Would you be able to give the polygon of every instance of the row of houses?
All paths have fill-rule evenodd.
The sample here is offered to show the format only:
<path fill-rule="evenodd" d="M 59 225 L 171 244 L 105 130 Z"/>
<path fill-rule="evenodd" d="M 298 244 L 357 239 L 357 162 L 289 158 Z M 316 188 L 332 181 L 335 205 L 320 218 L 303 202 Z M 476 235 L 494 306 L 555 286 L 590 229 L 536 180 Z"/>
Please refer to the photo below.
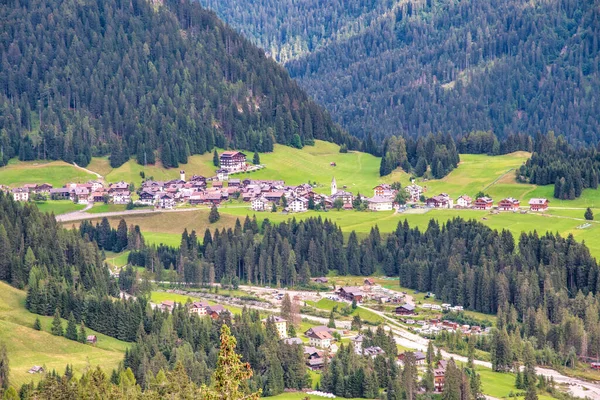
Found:
<path fill-rule="evenodd" d="M 79 204 L 88 204 L 98 202 L 105 202 L 109 201 L 115 204 L 128 204 L 131 200 L 131 193 L 129 189 L 129 184 L 125 182 L 120 182 L 112 184 L 108 187 L 104 187 L 102 182 L 96 180 L 92 180 L 85 183 L 69 183 L 59 188 L 54 188 L 50 183 L 34 184 L 26 184 L 11 190 L 14 200 L 19 201 L 27 201 L 35 195 L 38 195 L 55 200 L 69 200 Z"/>
<path fill-rule="evenodd" d="M 425 200 L 426 206 L 430 208 L 457 208 L 464 209 L 487 210 L 492 210 L 494 206 L 493 198 L 488 197 L 479 197 L 473 201 L 469 196 L 465 195 L 459 196 L 454 203 L 452 198 L 446 193 L 442 193 Z M 521 206 L 519 200 L 511 197 L 509 197 L 498 202 L 496 207 L 498 211 L 519 211 Z M 528 201 L 529 209 L 536 212 L 547 211 L 549 202 L 546 198 L 533 198 Z"/>

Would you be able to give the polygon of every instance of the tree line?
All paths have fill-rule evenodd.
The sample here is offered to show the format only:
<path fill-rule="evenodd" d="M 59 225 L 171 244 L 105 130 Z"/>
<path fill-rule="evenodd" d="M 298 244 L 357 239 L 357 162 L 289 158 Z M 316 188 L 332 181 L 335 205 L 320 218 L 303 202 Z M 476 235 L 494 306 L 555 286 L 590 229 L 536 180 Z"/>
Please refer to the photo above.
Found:
<path fill-rule="evenodd" d="M 228 147 L 271 152 L 274 143 L 302 146 L 319 139 L 343 143 L 350 148 L 357 148 L 360 142 L 346 133 L 288 76 L 287 72 L 241 36 L 196 2 L 166 0 L 157 8 L 143 0 L 126 1 L 116 0 L 65 4 L 58 0 L 36 0 L 17 4 L 13 1 L 0 5 L 0 17 L 7 22 L 0 43 L 2 58 L 0 62 L 0 166 L 16 155 L 22 160 L 43 159 L 63 160 L 85 166 L 93 156 L 110 155 L 111 166 L 118 167 L 134 155 L 140 164 L 152 164 L 159 158 L 167 168 L 186 162 L 188 156 Z"/>

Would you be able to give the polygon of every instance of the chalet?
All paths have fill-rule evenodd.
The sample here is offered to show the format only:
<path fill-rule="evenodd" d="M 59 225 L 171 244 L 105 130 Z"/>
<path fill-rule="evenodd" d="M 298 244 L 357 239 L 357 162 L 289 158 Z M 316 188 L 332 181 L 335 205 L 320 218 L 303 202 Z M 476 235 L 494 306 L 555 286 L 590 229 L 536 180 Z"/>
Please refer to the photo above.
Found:
<path fill-rule="evenodd" d="M 318 370 L 322 369 L 324 362 L 324 352 L 314 347 L 308 346 L 304 346 L 303 353 L 306 358 L 306 365 L 312 370 Z"/>
<path fill-rule="evenodd" d="M 433 197 L 426 200 L 426 206 L 432 208 L 452 208 L 452 200 L 447 194 L 443 193 L 441 194 Z"/>
<path fill-rule="evenodd" d="M 229 171 L 238 171 L 246 169 L 246 154 L 238 151 L 224 151 L 220 156 L 220 168 Z"/>
<path fill-rule="evenodd" d="M 308 202 L 306 199 L 302 198 L 296 198 L 288 204 L 288 210 L 291 212 L 304 212 L 308 210 Z"/>
<path fill-rule="evenodd" d="M 366 278 L 363 283 L 368 286 L 372 286 L 375 285 L 375 280 L 372 278 Z"/>
<path fill-rule="evenodd" d="M 423 193 L 423 188 L 420 186 L 413 183 L 413 184 L 406 186 L 405 189 L 409 196 L 409 202 L 411 202 L 415 203 L 420 201 L 420 198 Z"/>
<path fill-rule="evenodd" d="M 72 193 L 71 194 L 71 200 L 79 204 L 88 204 L 89 202 L 89 198 L 90 192 L 88 188 L 84 187 L 76 187 Z"/>
<path fill-rule="evenodd" d="M 112 194 L 116 192 L 124 192 L 129 191 L 129 184 L 123 181 L 109 185 L 109 193 Z"/>
<path fill-rule="evenodd" d="M 221 305 L 217 304 L 214 305 L 211 305 L 207 310 L 207 314 L 210 315 L 213 320 L 214 320 L 218 319 L 221 314 L 225 312 L 230 312 Z"/>
<path fill-rule="evenodd" d="M 536 211 L 534 212 L 542 211 L 546 211 L 548 208 L 548 200 L 545 198 L 533 198 L 529 200 L 530 211 Z"/>
<path fill-rule="evenodd" d="M 391 196 L 393 191 L 390 185 L 386 184 L 381 184 L 379 185 L 378 185 L 373 188 L 374 194 L 374 196 L 380 196 L 382 197 Z"/>
<path fill-rule="evenodd" d="M 498 210 L 501 211 L 518 211 L 520 207 L 520 204 L 519 200 L 515 199 L 511 197 L 512 198 L 508 198 L 501 200 L 498 204 Z"/>
<path fill-rule="evenodd" d="M 28 373 L 33 374 L 42 373 L 44 372 L 44 368 L 40 366 L 33 366 L 28 372 Z"/>
<path fill-rule="evenodd" d="M 461 195 L 463 196 L 458 197 L 456 201 L 456 207 L 463 208 L 470 208 L 472 205 L 472 200 L 469 196 L 465 195 Z"/>
<path fill-rule="evenodd" d="M 284 194 L 282 191 L 274 191 L 272 192 L 267 192 L 263 194 L 263 197 L 269 201 L 272 202 L 279 203 Z"/>
<path fill-rule="evenodd" d="M 444 387 L 445 381 L 445 369 L 439 369 L 439 368 L 434 370 L 434 385 L 435 391 L 440 392 L 442 392 Z"/>
<path fill-rule="evenodd" d="M 334 201 L 338 199 L 342 199 L 341 200 L 344 205 L 348 204 L 352 204 L 353 198 L 353 194 L 349 192 L 345 191 L 337 191 L 336 193 L 331 196 L 331 200 Z"/>
<path fill-rule="evenodd" d="M 216 188 L 220 189 L 223 188 L 223 182 L 219 181 L 213 181 L 212 186 L 212 188 Z"/>
<path fill-rule="evenodd" d="M 328 331 L 324 330 L 318 331 L 311 331 L 311 334 L 306 335 L 309 339 L 309 344 L 312 346 L 325 349 L 330 348 L 333 337 Z"/>
<path fill-rule="evenodd" d="M 314 326 L 305 331 L 305 336 L 308 336 L 314 333 L 323 332 L 333 333 L 331 332 L 334 331 L 330 328 L 326 326 Z"/>
<path fill-rule="evenodd" d="M 172 209 L 175 205 L 175 201 L 173 195 L 172 195 L 168 193 L 163 193 L 158 196 L 158 198 L 157 207 L 163 209 Z"/>
<path fill-rule="evenodd" d="M 228 181 L 229 177 L 229 171 L 225 169 L 220 169 L 216 171 L 218 181 Z M 214 186 L 214 182 L 213 180 L 213 184 Z"/>
<path fill-rule="evenodd" d="M 50 191 L 53 187 L 51 184 L 47 183 L 44 183 L 36 185 L 34 192 L 37 194 L 49 195 Z"/>
<path fill-rule="evenodd" d="M 89 202 L 98 203 L 103 202 L 105 193 L 102 191 L 95 191 L 91 193 L 89 197 Z"/>
<path fill-rule="evenodd" d="M 170 300 L 164 300 L 159 306 L 159 307 L 162 311 L 166 311 L 171 312 L 174 310 L 175 306 L 175 302 Z"/>
<path fill-rule="evenodd" d="M 474 204 L 473 208 L 479 210 L 491 210 L 493 206 L 493 201 L 491 198 L 487 197 L 479 197 L 481 198 L 477 198 Z"/>
<path fill-rule="evenodd" d="M 324 277 L 317 277 L 312 279 L 315 283 L 319 283 L 324 284 L 328 283 L 328 278 Z"/>
<path fill-rule="evenodd" d="M 365 338 L 365 336 L 361 334 L 358 335 L 349 339 L 353 343 L 355 352 L 358 354 L 361 354 L 362 352 L 362 345 Z"/>
<path fill-rule="evenodd" d="M 208 204 L 216 205 L 220 204 L 223 198 L 221 192 L 215 191 L 213 192 L 209 192 L 204 195 L 204 202 Z"/>
<path fill-rule="evenodd" d="M 28 201 L 29 199 L 29 190 L 25 188 L 21 187 L 20 188 L 16 188 L 12 189 L 12 193 L 14 201 Z"/>
<path fill-rule="evenodd" d="M 129 190 L 125 191 L 116 191 L 111 194 L 113 204 L 128 204 L 131 200 L 131 195 L 129 191 Z"/>
<path fill-rule="evenodd" d="M 368 199 L 368 209 L 372 211 L 391 211 L 393 208 L 393 199 L 390 197 L 373 196 L 375 197 Z"/>
<path fill-rule="evenodd" d="M 251 207 L 253 211 L 266 211 L 268 208 L 268 200 L 267 200 L 263 197 L 259 197 L 252 200 Z"/>
<path fill-rule="evenodd" d="M 95 335 L 88 335 L 86 338 L 86 343 L 91 344 L 96 344 L 97 342 L 97 336 Z"/>
<path fill-rule="evenodd" d="M 395 312 L 396 315 L 415 315 L 415 306 L 412 304 L 406 303 L 398 307 L 396 307 Z"/>
<path fill-rule="evenodd" d="M 426 361 L 426 355 L 420 351 L 416 351 L 412 353 L 415 359 L 415 364 L 419 366 L 420 365 L 424 365 Z M 411 352 L 405 352 L 403 353 L 398 355 L 398 361 L 402 366 L 403 364 L 407 354 Z"/>
<path fill-rule="evenodd" d="M 288 337 L 287 328 L 287 322 L 286 320 L 282 318 L 277 316 L 272 315 L 268 317 L 262 320 L 262 321 L 265 326 L 268 321 L 273 322 L 274 324 L 280 339 L 284 339 Z"/>
<path fill-rule="evenodd" d="M 206 179 L 204 176 L 194 175 L 193 175 L 190 181 L 191 183 L 195 185 L 206 186 Z"/>
<path fill-rule="evenodd" d="M 381 347 L 377 346 L 371 346 L 363 349 L 362 353 L 365 355 L 370 356 L 374 358 L 378 355 L 383 355 L 386 353 L 385 352 Z"/>
<path fill-rule="evenodd" d="M 69 200 L 71 191 L 67 188 L 56 188 L 54 189 L 50 189 L 49 194 L 50 192 L 50 198 L 54 200 Z"/>
<path fill-rule="evenodd" d="M 91 184 L 90 190 L 93 191 L 98 191 L 104 188 L 103 184 L 101 181 L 95 180 L 91 180 L 87 182 L 90 186 Z"/>
<path fill-rule="evenodd" d="M 208 310 L 210 309 L 210 305 L 208 303 L 204 302 L 193 302 L 190 307 L 188 311 L 192 314 L 195 314 L 200 316 L 204 316 L 208 315 Z"/>
<path fill-rule="evenodd" d="M 148 205 L 153 205 L 155 201 L 155 194 L 146 190 L 142 190 L 139 194 L 139 198 L 138 202 L 141 204 Z"/>
<path fill-rule="evenodd" d="M 340 297 L 349 301 L 357 300 L 355 301 L 357 302 L 361 302 L 365 296 L 361 289 L 357 287 L 343 287 L 339 289 L 338 293 Z"/>
<path fill-rule="evenodd" d="M 600 370 L 600 362 L 592 362 L 590 365 L 592 369 L 596 370 Z"/>

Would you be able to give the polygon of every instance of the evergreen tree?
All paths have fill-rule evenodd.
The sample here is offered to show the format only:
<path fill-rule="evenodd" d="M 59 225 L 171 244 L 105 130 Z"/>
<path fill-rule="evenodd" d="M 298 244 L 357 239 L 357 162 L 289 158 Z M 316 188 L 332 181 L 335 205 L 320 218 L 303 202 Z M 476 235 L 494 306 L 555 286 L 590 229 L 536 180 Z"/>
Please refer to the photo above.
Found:
<path fill-rule="evenodd" d="M 404 363 L 404 367 L 402 371 L 402 385 L 405 392 L 405 396 L 406 400 L 414 400 L 417 395 L 417 385 L 418 373 L 414 353 L 410 352 L 405 352 Z"/>
<path fill-rule="evenodd" d="M 216 149 L 215 149 L 213 153 L 213 164 L 215 167 L 219 167 L 220 165 L 220 161 L 219 156 Z"/>
<path fill-rule="evenodd" d="M 64 334 L 63 328 L 62 325 L 62 321 L 61 321 L 59 309 L 57 308 L 55 312 L 51 327 L 51 333 L 56 336 L 63 336 Z"/>
<path fill-rule="evenodd" d="M 77 325 L 73 313 L 71 312 L 68 319 L 67 327 L 65 333 L 65 337 L 68 339 L 77 341 L 78 340 L 77 331 Z"/>
<path fill-rule="evenodd" d="M 260 163 L 260 157 L 258 152 L 256 150 L 253 155 L 253 164 L 255 165 L 259 165 Z"/>
<path fill-rule="evenodd" d="M 220 215 L 216 206 L 216 205 L 213 204 L 213 205 L 211 208 L 209 215 L 209 221 L 211 224 L 216 222 L 219 221 L 220 217 Z"/>
<path fill-rule="evenodd" d="M 36 317 L 36 319 L 33 326 L 34 329 L 40 331 L 41 329 L 41 322 L 39 318 L 40 317 Z"/>
<path fill-rule="evenodd" d="M 85 344 L 87 341 L 87 335 L 84 323 L 82 321 L 79 328 L 77 339 L 79 342 Z"/>
<path fill-rule="evenodd" d="M 8 354 L 7 348 L 4 343 L 0 342 L 0 388 L 4 390 L 9 387 L 9 376 L 10 372 Z M 0 390 L 1 394 L 2 390 Z"/>
<path fill-rule="evenodd" d="M 593 211 L 588 207 L 585 212 L 584 216 L 586 220 L 593 220 L 594 218 Z"/>
<path fill-rule="evenodd" d="M 224 323 L 221 328 L 220 342 L 221 343 L 216 368 L 213 377 L 213 387 L 209 388 L 205 386 L 201 387 L 202 398 L 206 400 L 258 400 L 261 395 L 261 391 L 249 394 L 245 393 L 244 389 L 240 387 L 242 383 L 251 378 L 253 373 L 248 363 L 243 363 L 239 354 L 235 353 L 236 343 L 236 339 L 231 334 L 230 328 Z"/>
<path fill-rule="evenodd" d="M 335 324 L 334 312 L 332 310 L 330 313 L 328 322 L 327 327 L 333 329 L 335 329 L 336 325 Z"/>

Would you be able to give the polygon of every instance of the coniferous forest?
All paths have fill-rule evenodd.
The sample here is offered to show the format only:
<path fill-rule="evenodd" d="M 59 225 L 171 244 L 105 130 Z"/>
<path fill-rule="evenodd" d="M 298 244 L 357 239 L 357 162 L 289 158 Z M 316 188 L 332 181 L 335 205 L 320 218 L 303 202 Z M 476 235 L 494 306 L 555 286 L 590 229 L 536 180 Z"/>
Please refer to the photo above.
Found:
<path fill-rule="evenodd" d="M 557 139 L 552 132 L 548 135 L 536 135 L 534 152 L 529 160 L 516 171 L 517 181 L 543 185 L 554 184 L 554 198 L 566 200 L 572 200 L 581 196 L 583 190 L 588 188 L 597 189 L 600 173 L 600 153 L 597 147 L 590 146 L 584 147 L 575 147 L 571 145 L 560 135 Z"/>
<path fill-rule="evenodd" d="M 401 2 L 379 1 L 305 1 L 301 2 L 261 0 L 200 0 L 285 65 L 291 75 L 352 134 L 362 137 L 371 132 L 376 140 L 391 135 L 425 135 L 439 132 L 457 135 L 479 130 L 491 130 L 501 138 L 513 133 L 533 134 L 552 130 L 578 142 L 597 142 L 600 138 L 600 105 L 593 98 L 600 88 L 600 13 L 594 0 L 562 0 L 555 2 L 525 3 L 519 0 L 469 1 L 454 2 L 434 0 Z"/>
<path fill-rule="evenodd" d="M 135 156 L 140 164 L 153 163 L 158 156 L 164 165 L 173 167 L 186 162 L 189 155 L 207 152 L 215 146 L 264 151 L 271 151 L 274 143 L 301 145 L 320 139 L 346 144 L 348 148 L 358 148 L 358 141 L 344 133 L 319 106 L 314 103 L 283 69 L 252 44 L 220 21 L 215 15 L 194 2 L 166 0 L 158 2 L 109 0 L 88 0 L 81 2 L 57 0 L 9 1 L 0 4 L 0 19 L 4 22 L 0 39 L 0 128 L 1 166 L 16 155 L 22 160 L 43 159 L 60 159 L 86 166 L 92 156 L 109 155 L 113 168 Z"/>

